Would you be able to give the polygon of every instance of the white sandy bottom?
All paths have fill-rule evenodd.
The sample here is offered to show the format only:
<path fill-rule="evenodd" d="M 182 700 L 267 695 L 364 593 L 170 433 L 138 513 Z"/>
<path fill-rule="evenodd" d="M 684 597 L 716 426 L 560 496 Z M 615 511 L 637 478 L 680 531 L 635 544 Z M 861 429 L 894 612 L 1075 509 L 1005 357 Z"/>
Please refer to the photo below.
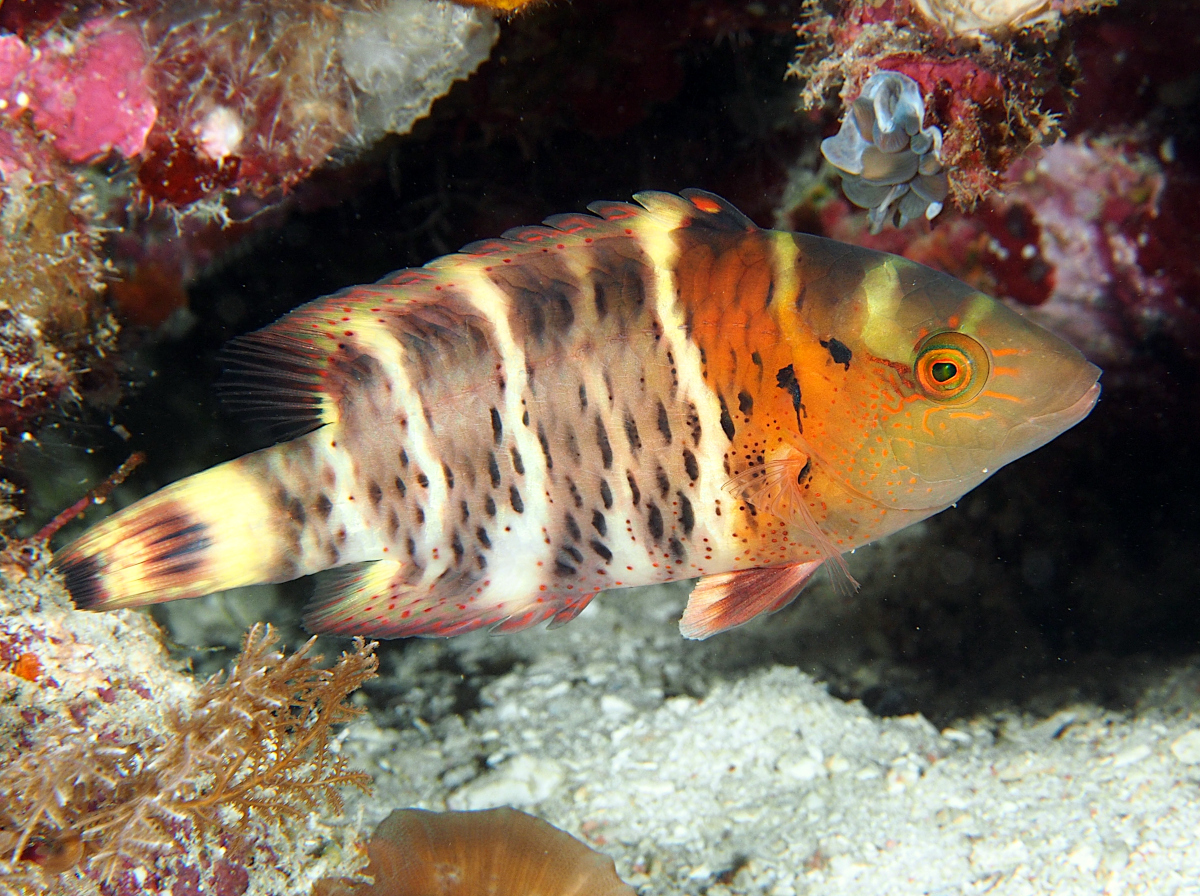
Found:
<path fill-rule="evenodd" d="M 516 666 L 484 687 L 480 708 L 399 722 L 395 728 L 381 728 L 382 719 L 357 724 L 345 735 L 344 748 L 376 776 L 376 791 L 363 808 L 370 822 L 396 806 L 471 808 L 512 805 L 539 815 L 615 857 L 621 875 L 644 894 L 839 894 L 1200 894 L 1200 714 L 1143 708 L 1131 717 L 1082 704 L 1040 721 L 1011 717 L 938 733 L 922 716 L 882 719 L 832 697 L 796 668 L 755 668 L 738 680 L 716 680 L 702 698 L 664 695 L 661 683 L 680 660 L 673 625 L 651 619 L 631 620 L 618 602 L 603 604 L 566 628 L 505 638 L 473 636 L 428 649 L 453 652 L 466 669 L 500 655 L 519 656 Z M 412 686 L 419 692 L 430 683 L 426 669 Z M 402 694 L 396 718 L 407 715 Z"/>

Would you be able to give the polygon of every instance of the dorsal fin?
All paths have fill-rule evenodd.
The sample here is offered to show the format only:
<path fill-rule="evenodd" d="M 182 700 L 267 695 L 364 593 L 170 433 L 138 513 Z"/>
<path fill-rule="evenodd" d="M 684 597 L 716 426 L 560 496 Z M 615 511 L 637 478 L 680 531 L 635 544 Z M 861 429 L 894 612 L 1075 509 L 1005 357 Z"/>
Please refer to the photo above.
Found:
<path fill-rule="evenodd" d="M 637 193 L 634 198 L 652 214 L 670 218 L 691 226 L 698 226 L 721 231 L 738 233 L 760 229 L 752 221 L 729 202 L 714 194 L 695 189 L 682 190 L 680 195 L 655 191 L 645 191 Z"/>
<path fill-rule="evenodd" d="M 423 267 L 396 271 L 372 286 L 353 287 L 303 305 L 267 327 L 232 340 L 220 355 L 225 371 L 218 388 L 227 406 L 259 425 L 265 425 L 276 438 L 293 438 L 337 419 L 336 370 L 354 376 L 354 358 L 345 345 L 357 324 L 384 323 L 398 335 L 408 333 L 420 339 L 450 339 L 456 331 L 456 317 L 470 312 L 462 307 L 446 310 L 449 294 L 438 290 L 453 283 L 456 268 L 468 260 L 499 258 L 516 265 L 522 256 L 612 237 L 624 237 L 638 218 L 655 220 L 659 226 L 700 226 L 739 232 L 756 226 L 722 198 L 699 190 L 685 190 L 682 195 L 649 191 L 635 195 L 640 206 L 622 202 L 593 202 L 587 207 L 592 214 L 571 213 L 548 217 L 543 224 L 510 229 L 501 237 L 468 243 L 460 252 L 434 259 Z"/>
<path fill-rule="evenodd" d="M 692 223 L 723 230 L 740 231 L 760 229 L 753 221 L 725 199 L 712 193 L 697 189 L 686 189 L 681 192 L 681 196 L 686 199 L 703 214 L 692 218 Z"/>

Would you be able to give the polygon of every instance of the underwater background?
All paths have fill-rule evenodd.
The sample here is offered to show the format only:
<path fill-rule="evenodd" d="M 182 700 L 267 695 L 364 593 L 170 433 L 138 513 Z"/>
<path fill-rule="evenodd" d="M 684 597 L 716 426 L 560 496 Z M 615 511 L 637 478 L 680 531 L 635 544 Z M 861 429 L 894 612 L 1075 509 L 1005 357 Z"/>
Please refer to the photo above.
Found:
<path fill-rule="evenodd" d="M 1200 368 L 1200 5 L 1186 0 L 1093 2 L 550 0 L 514 10 L 418 1 L 231 4 L 5 2 L 0 8 L 0 173 L 3 177 L 0 410 L 7 546 L 0 628 L 0 753 L 13 763 L 75 738 L 168 724 L 141 702 L 193 704 L 199 682 L 230 664 L 256 621 L 279 631 L 278 660 L 300 647 L 309 581 L 235 591 L 108 617 L 71 610 L 31 537 L 137 451 L 147 458 L 109 497 L 53 537 L 58 548 L 99 517 L 181 477 L 271 442 L 222 412 L 214 392 L 220 346 L 307 301 L 596 200 L 697 187 L 723 195 L 761 226 L 809 232 L 896 252 L 961 277 L 1066 337 L 1104 370 L 1101 402 L 1080 425 L 998 473 L 947 511 L 847 558 L 860 591 L 841 595 L 821 577 L 789 608 L 704 642 L 683 641 L 676 626 L 686 587 L 610 593 L 565 629 L 381 643 L 378 675 L 344 698 L 365 713 L 331 735 L 338 760 L 370 777 L 369 791 L 266 821 L 260 840 L 216 847 L 234 816 L 159 830 L 160 844 L 103 868 L 86 850 L 59 870 L 54 812 L 0 871 L 0 892 L 302 892 L 362 865 L 361 843 L 392 808 L 481 809 L 507 804 L 541 816 L 616 859 L 618 874 L 641 894 L 1200 892 L 1200 670 L 1198 469 L 1193 448 Z M 947 179 L 937 215 L 874 228 L 820 151 L 873 72 L 899 71 L 918 83 Z M 0 778 L 0 796 L 19 803 L 30 771 Z M 315 649 L 331 659 L 354 647 L 346 639 L 320 638 Z"/>

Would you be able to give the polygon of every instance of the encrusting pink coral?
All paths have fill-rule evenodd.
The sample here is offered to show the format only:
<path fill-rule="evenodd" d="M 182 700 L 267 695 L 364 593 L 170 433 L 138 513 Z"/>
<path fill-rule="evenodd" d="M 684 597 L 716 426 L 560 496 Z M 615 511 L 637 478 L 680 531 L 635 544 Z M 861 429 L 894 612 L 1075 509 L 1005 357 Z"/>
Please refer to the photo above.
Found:
<path fill-rule="evenodd" d="M 358 883 L 344 879 L 318 881 L 313 896 L 531 896 L 634 896 L 634 891 L 617 877 L 613 860 L 546 822 L 508 807 L 490 810 L 440 813 L 416 809 L 395 810 L 379 825 L 367 846 L 370 863 L 364 874 L 372 878 L 374 883 Z"/>

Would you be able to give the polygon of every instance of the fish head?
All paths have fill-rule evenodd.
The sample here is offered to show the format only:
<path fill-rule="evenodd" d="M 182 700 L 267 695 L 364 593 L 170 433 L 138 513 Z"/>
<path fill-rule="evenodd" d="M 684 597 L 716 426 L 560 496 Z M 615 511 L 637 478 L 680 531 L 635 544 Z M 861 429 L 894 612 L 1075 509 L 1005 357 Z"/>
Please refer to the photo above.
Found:
<path fill-rule="evenodd" d="M 934 511 L 946 507 L 1008 463 L 1040 447 L 1083 419 L 1098 400 L 1100 371 L 1073 346 L 998 301 L 952 277 L 903 258 L 852 247 L 845 257 L 854 279 L 842 279 L 841 297 L 810 317 L 809 330 L 827 350 L 834 338 L 840 343 L 844 370 L 829 364 L 807 404 L 808 417 L 825 417 L 823 426 L 806 426 L 804 437 L 813 455 L 842 487 L 885 508 Z"/>

